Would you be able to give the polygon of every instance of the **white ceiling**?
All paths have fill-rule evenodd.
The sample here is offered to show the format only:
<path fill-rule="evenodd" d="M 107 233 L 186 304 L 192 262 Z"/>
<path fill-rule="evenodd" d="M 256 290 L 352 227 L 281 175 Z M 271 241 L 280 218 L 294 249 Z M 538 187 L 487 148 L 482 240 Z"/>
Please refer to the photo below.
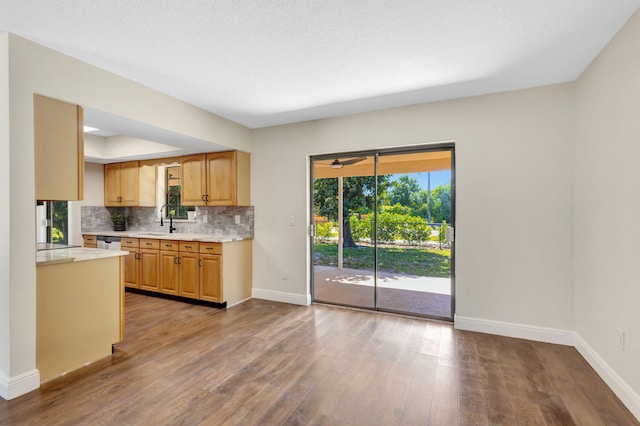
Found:
<path fill-rule="evenodd" d="M 14 33 L 169 94 L 221 116 L 253 128 L 375 110 L 396 106 L 496 92 L 575 80 L 640 5 L 640 0 L 306 0 L 147 0 L 0 0 L 0 29 Z"/>

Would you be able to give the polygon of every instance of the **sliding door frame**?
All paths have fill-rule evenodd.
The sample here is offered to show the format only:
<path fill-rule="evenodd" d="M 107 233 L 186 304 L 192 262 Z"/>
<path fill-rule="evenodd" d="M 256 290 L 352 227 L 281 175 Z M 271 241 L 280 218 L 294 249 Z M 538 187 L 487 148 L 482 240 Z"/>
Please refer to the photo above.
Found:
<path fill-rule="evenodd" d="M 314 214 L 314 162 L 318 161 L 349 157 L 374 157 L 375 194 L 374 199 L 375 207 L 373 235 L 374 239 L 374 308 L 364 308 L 331 302 L 331 304 L 351 307 L 368 310 L 395 313 L 405 315 L 443 320 L 452 322 L 455 315 L 455 295 L 456 291 L 455 280 L 456 238 L 456 159 L 454 142 L 419 145 L 367 150 L 339 152 L 327 154 L 309 155 L 309 162 L 309 231 L 310 292 L 312 302 L 315 302 L 314 287 L 314 250 L 315 224 L 313 220 Z M 451 318 L 396 311 L 378 308 L 377 300 L 378 264 L 377 254 L 378 186 L 378 162 L 379 156 L 398 154 L 405 154 L 420 153 L 432 151 L 451 151 L 451 224 L 453 228 L 453 239 L 451 243 Z M 326 302 L 317 301 L 321 304 Z"/>

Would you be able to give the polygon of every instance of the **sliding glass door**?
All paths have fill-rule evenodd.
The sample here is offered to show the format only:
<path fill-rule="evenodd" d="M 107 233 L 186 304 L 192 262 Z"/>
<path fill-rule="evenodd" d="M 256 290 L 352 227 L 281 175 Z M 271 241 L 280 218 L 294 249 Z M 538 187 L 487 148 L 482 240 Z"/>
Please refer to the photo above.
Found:
<path fill-rule="evenodd" d="M 384 197 L 379 197 L 377 215 L 377 309 L 440 318 L 452 319 L 452 270 L 451 257 L 452 229 L 451 190 L 452 150 L 441 150 L 414 153 L 380 154 L 378 167 L 379 173 L 388 183 Z"/>
<path fill-rule="evenodd" d="M 454 221 L 453 172 L 453 147 L 405 151 L 383 151 L 315 157 L 311 159 L 312 177 L 311 187 L 313 236 L 312 247 L 312 293 L 314 301 L 452 320 L 453 316 L 453 226 Z"/>
<path fill-rule="evenodd" d="M 373 224 L 369 222 L 367 230 L 355 224 L 353 218 L 368 214 L 372 217 L 376 204 L 375 156 L 358 156 L 356 157 L 337 157 L 330 159 L 314 161 L 313 196 L 313 222 L 315 229 L 313 249 L 314 297 L 319 301 L 371 309 L 375 308 L 375 250 L 372 241 Z"/>

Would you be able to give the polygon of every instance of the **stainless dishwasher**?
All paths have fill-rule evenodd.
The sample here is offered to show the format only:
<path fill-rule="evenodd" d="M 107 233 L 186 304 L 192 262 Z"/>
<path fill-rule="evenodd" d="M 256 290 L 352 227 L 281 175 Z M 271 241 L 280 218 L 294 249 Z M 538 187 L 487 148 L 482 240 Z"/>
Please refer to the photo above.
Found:
<path fill-rule="evenodd" d="M 98 235 L 97 238 L 97 248 L 102 249 L 117 250 L 121 250 L 121 237 L 113 236 L 102 236 Z"/>

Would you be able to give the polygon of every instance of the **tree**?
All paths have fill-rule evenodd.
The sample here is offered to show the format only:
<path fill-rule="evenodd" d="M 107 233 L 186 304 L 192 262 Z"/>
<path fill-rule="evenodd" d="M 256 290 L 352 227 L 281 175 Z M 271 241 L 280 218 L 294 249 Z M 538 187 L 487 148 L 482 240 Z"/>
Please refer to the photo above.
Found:
<path fill-rule="evenodd" d="M 451 223 L 451 189 L 450 185 L 441 185 L 431 191 L 431 215 L 433 223 L 447 221 L 447 223 Z"/>
<path fill-rule="evenodd" d="M 355 247 L 357 246 L 353 240 L 349 218 L 354 213 L 358 213 L 363 214 L 372 212 L 375 208 L 375 187 L 376 181 L 374 176 L 343 177 L 343 247 Z M 322 179 L 314 179 L 314 214 L 321 216 L 327 216 L 329 220 L 338 221 L 338 178 L 324 178 Z M 378 177 L 378 194 L 385 194 L 389 184 L 389 176 L 382 175 Z"/>
<path fill-rule="evenodd" d="M 392 205 L 399 204 L 411 208 L 414 212 L 420 209 L 424 202 L 421 195 L 420 186 L 417 180 L 407 175 L 402 175 L 395 181 L 390 184 L 389 193 L 389 204 Z"/>

